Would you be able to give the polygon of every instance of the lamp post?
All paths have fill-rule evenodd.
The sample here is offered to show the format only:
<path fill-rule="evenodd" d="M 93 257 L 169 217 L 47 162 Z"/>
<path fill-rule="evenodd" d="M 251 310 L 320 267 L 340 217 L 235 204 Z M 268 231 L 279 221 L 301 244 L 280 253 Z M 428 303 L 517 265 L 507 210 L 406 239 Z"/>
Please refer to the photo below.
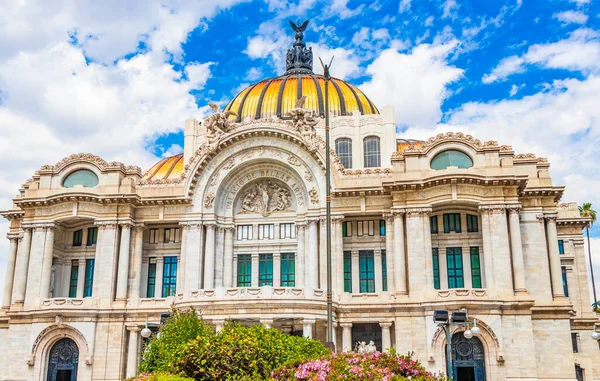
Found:
<path fill-rule="evenodd" d="M 323 76 L 325 81 L 325 149 L 326 171 L 326 228 L 327 232 L 326 237 L 327 287 L 327 336 L 326 345 L 331 351 L 335 351 L 335 343 L 333 343 L 333 327 L 332 304 L 332 273 L 331 232 L 331 204 L 330 167 L 330 138 L 329 115 L 329 95 L 328 88 L 331 77 L 329 71 L 332 62 L 334 57 L 332 57 L 329 64 L 323 64 L 323 61 L 319 58 L 324 72 Z"/>
<path fill-rule="evenodd" d="M 141 330 L 140 334 L 143 338 L 147 339 L 152 335 L 152 331 L 150 330 L 148 326 L 148 322 L 146 320 L 145 327 Z"/>
<path fill-rule="evenodd" d="M 465 338 L 468 339 L 479 336 L 481 331 L 477 324 L 476 318 L 472 321 L 467 321 L 467 313 L 462 311 L 454 312 L 450 315 L 448 311 L 444 310 L 435 310 L 433 318 L 435 323 L 444 330 L 446 339 L 446 358 L 447 376 L 450 378 L 454 378 L 453 371 L 452 344 L 452 338 L 456 330 L 452 331 L 453 326 L 457 328 L 463 327 L 467 327 L 467 329 L 464 333 Z M 472 324 L 473 328 L 469 328 Z"/>

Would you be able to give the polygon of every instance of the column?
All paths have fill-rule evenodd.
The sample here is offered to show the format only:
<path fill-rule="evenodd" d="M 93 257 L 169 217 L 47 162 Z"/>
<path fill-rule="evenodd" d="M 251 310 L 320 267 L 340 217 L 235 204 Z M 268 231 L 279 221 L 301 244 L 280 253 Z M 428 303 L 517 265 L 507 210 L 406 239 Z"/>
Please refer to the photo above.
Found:
<path fill-rule="evenodd" d="M 43 261 L 45 244 L 46 228 L 44 225 L 37 225 L 33 230 L 31 243 L 30 258 L 27 273 L 27 281 L 24 304 L 26 308 L 37 308 L 41 297 L 40 290 L 41 290 L 42 272 L 44 265 Z"/>
<path fill-rule="evenodd" d="M 547 223 L 546 227 L 549 259 L 550 259 L 550 267 L 553 296 L 555 299 L 560 298 L 565 298 L 562 283 L 562 276 L 560 258 L 558 248 L 558 240 L 556 224 L 557 216 L 555 213 L 550 215 L 545 215 Z"/>
<path fill-rule="evenodd" d="M 296 287 L 301 288 L 305 288 L 305 281 L 304 277 L 305 273 L 306 254 L 305 249 L 305 233 L 306 223 L 302 222 L 296 224 L 297 228 L 297 253 L 296 258 L 297 258 L 296 281 Z"/>
<path fill-rule="evenodd" d="M 375 288 L 375 292 L 377 293 L 381 293 L 383 289 L 383 282 L 382 259 L 382 255 L 381 250 L 375 250 L 374 253 L 374 262 Z"/>
<path fill-rule="evenodd" d="M 223 280 L 224 262 L 223 264 L 224 256 L 224 240 L 225 230 L 223 227 L 219 227 L 216 232 L 216 248 L 215 252 L 214 277 L 213 288 L 223 287 Z"/>
<path fill-rule="evenodd" d="M 333 249 L 332 256 L 333 288 L 337 295 L 341 295 L 344 291 L 344 265 L 343 242 L 343 229 L 342 231 L 343 216 L 334 216 L 332 220 L 334 228 L 334 233 L 332 238 L 334 238 L 332 249 Z"/>
<path fill-rule="evenodd" d="M 186 277 L 188 257 L 192 254 L 188 254 L 188 247 L 189 245 L 188 236 L 190 224 L 186 222 L 184 223 L 180 222 L 179 224 L 181 231 L 181 236 L 180 255 L 178 263 L 176 285 L 176 292 L 181 294 L 186 295 Z"/>
<path fill-rule="evenodd" d="M 78 273 L 77 288 L 76 297 L 80 299 L 84 297 L 85 277 L 85 271 L 86 259 L 82 258 L 78 260 Z"/>
<path fill-rule="evenodd" d="M 347 352 L 352 351 L 352 323 L 339 323 L 343 330 L 342 333 L 342 352 Z"/>
<path fill-rule="evenodd" d="M 23 237 L 18 245 L 17 252 L 17 258 L 16 260 L 13 287 L 12 303 L 23 303 L 25 298 L 25 293 L 30 253 L 32 234 L 32 228 L 28 227 L 24 227 Z"/>
<path fill-rule="evenodd" d="M 233 249 L 234 231 L 234 227 L 225 227 L 224 246 L 224 255 L 223 262 L 224 260 L 223 279 L 223 286 L 226 288 L 233 288 Z"/>
<path fill-rule="evenodd" d="M 54 242 L 54 237 L 55 225 L 53 224 L 46 227 L 45 232 L 45 237 L 43 255 L 43 259 L 41 272 L 40 291 L 40 299 L 45 299 L 51 297 L 50 291 L 52 271 L 53 254 Z"/>
<path fill-rule="evenodd" d="M 163 279 L 164 265 L 164 261 L 163 257 L 159 257 L 157 258 L 156 259 L 156 271 L 155 292 L 155 298 L 162 298 L 163 292 L 162 294 L 163 288 Z"/>
<path fill-rule="evenodd" d="M 144 258 L 146 259 L 142 259 L 140 285 L 140 293 L 139 297 L 142 298 L 147 298 L 148 296 L 147 292 L 149 265 L 149 258 Z"/>
<path fill-rule="evenodd" d="M 319 220 L 319 289 L 326 289 L 327 285 L 327 229 L 326 224 L 327 220 L 326 217 L 321 216 Z M 332 252 L 332 268 L 334 264 L 333 257 L 333 249 Z M 334 242 L 332 238 L 331 242 L 333 247 Z M 332 283 L 332 289 L 335 285 L 335 283 Z M 334 273 L 332 270 L 332 276 Z"/>
<path fill-rule="evenodd" d="M 520 224 L 519 214 L 520 206 L 509 207 L 509 223 L 511 242 L 511 249 L 515 294 L 527 294 L 525 278 L 525 270 Z"/>
<path fill-rule="evenodd" d="M 13 287 L 13 282 L 14 278 L 17 253 L 18 246 L 18 242 L 21 237 L 15 234 L 10 235 L 10 232 L 7 236 L 10 242 L 9 245 L 9 251 L 5 279 L 2 308 L 7 310 L 11 304 L 11 298 Z"/>
<path fill-rule="evenodd" d="M 272 328 L 273 323 L 273 319 L 267 319 L 269 318 L 262 319 L 261 317 L 260 322 L 265 328 Z"/>
<path fill-rule="evenodd" d="M 394 232 L 393 236 L 394 240 L 394 247 L 393 254 L 395 267 L 394 278 L 394 284 L 396 289 L 396 293 L 402 295 L 407 295 L 406 268 L 404 233 L 404 211 L 392 211 L 394 222 Z M 387 275 L 389 279 L 391 274 Z"/>
<path fill-rule="evenodd" d="M 98 222 L 98 236 L 99 242 L 96 246 L 93 289 L 91 294 L 95 297 L 99 297 L 105 300 L 114 298 L 115 292 L 114 286 L 116 283 L 115 278 L 117 262 L 117 222 Z"/>
<path fill-rule="evenodd" d="M 259 287 L 259 254 L 257 253 L 252 253 L 251 256 L 251 287 Z"/>
<path fill-rule="evenodd" d="M 273 253 L 273 287 L 281 287 L 281 254 L 279 253 Z"/>
<path fill-rule="evenodd" d="M 488 291 L 488 295 L 501 295 L 514 296 L 513 275 L 511 260 L 511 256 L 508 220 L 506 210 L 508 205 L 504 204 L 489 204 L 480 206 L 482 213 L 482 222 L 483 228 L 482 232 L 484 248 L 484 266 L 486 266 L 486 278 L 490 270 L 493 277 L 493 285 L 495 289 L 490 291 L 489 283 L 486 283 Z M 487 269 L 490 261 L 492 269 Z"/>
<path fill-rule="evenodd" d="M 394 252 L 394 217 L 390 214 L 384 214 L 384 218 L 386 225 L 386 260 L 387 268 L 388 288 L 388 292 L 394 294 L 396 289 L 395 280 L 396 266 Z"/>
<path fill-rule="evenodd" d="M 139 347 L 138 340 L 140 333 L 140 328 L 136 326 L 128 326 L 127 329 L 129 333 L 128 353 L 127 360 L 126 377 L 129 378 L 133 377 L 137 375 L 138 361 L 138 349 Z"/>
<path fill-rule="evenodd" d="M 360 293 L 360 271 L 359 267 L 360 265 L 359 256 L 359 252 L 356 250 L 351 250 L 351 261 L 352 283 L 352 293 L 356 294 Z M 342 275 L 343 278 L 343 272 Z"/>
<path fill-rule="evenodd" d="M 392 346 L 391 338 L 390 329 L 392 322 L 382 322 L 378 324 L 381 326 L 382 334 L 382 351 L 387 352 Z"/>
<path fill-rule="evenodd" d="M 209 289 L 209 290 L 214 288 L 214 277 L 215 263 L 216 241 L 216 224 L 211 224 L 207 225 L 206 236 L 206 251 L 205 256 L 204 279 L 204 289 Z"/>
<path fill-rule="evenodd" d="M 338 323 L 335 321 L 333 321 L 332 324 L 333 329 L 332 330 L 332 341 L 334 344 L 334 348 L 335 348 L 334 352 L 337 352 L 337 346 L 338 348 L 337 341 L 337 335 L 336 330 L 337 332 Z"/>
<path fill-rule="evenodd" d="M 182 270 L 184 274 L 183 284 L 183 288 L 182 292 L 187 295 L 192 291 L 200 290 L 202 287 L 201 279 L 202 281 L 203 241 L 203 226 L 201 222 L 192 222 L 180 223 L 185 232 L 185 241 L 182 241 L 182 246 L 185 245 L 185 265 Z M 214 253 L 215 235 L 215 224 L 208 224 L 206 227 L 206 253 Z"/>
<path fill-rule="evenodd" d="M 305 282 L 309 287 L 314 289 L 318 288 L 318 273 L 319 269 L 318 262 L 318 241 L 317 220 L 309 220 L 308 225 L 308 254 L 306 264 Z"/>
<path fill-rule="evenodd" d="M 123 223 L 125 224 L 120 224 L 121 228 L 120 243 L 118 263 L 118 274 L 117 281 L 116 300 L 125 300 L 127 297 L 127 289 L 129 270 L 130 245 L 131 241 L 131 223 Z"/>
<path fill-rule="evenodd" d="M 129 291 L 129 298 L 132 299 L 137 300 L 140 298 L 141 294 L 140 290 L 142 286 L 142 270 L 143 248 L 143 236 L 145 228 L 143 224 L 136 224 L 134 231 L 134 251 L 131 265 L 132 269 L 132 275 L 131 288 Z"/>
<path fill-rule="evenodd" d="M 57 261 L 53 266 L 54 268 L 54 281 L 53 286 L 51 286 L 52 290 L 50 293 L 51 298 L 61 297 L 66 295 L 62 293 L 64 275 L 63 270 L 64 266 L 62 261 L 60 262 Z"/>
<path fill-rule="evenodd" d="M 212 321 L 215 326 L 215 329 L 217 333 L 222 331 L 224 327 L 225 321 L 224 319 L 216 319 Z"/>
<path fill-rule="evenodd" d="M 432 210 L 427 207 L 408 209 L 406 216 L 406 236 L 411 238 L 407 240 L 406 272 L 408 275 L 408 286 L 411 298 L 418 298 L 424 296 L 428 291 L 433 290 L 433 282 L 428 282 L 428 263 L 431 263 L 431 246 L 429 236 L 429 225 L 424 222 L 428 217 L 428 213 Z"/>
<path fill-rule="evenodd" d="M 493 268 L 492 251 L 490 236 L 491 233 L 490 228 L 490 219 L 489 212 L 481 207 L 479 207 L 481 214 L 482 228 L 481 226 L 482 236 L 483 253 L 480 253 L 480 259 L 483 263 L 484 270 L 485 276 L 485 287 L 489 292 L 495 289 L 494 272 Z"/>
<path fill-rule="evenodd" d="M 312 329 L 314 327 L 312 327 L 315 322 L 315 319 L 304 319 L 302 325 L 303 323 L 303 337 L 305 337 L 311 339 L 313 338 Z"/>

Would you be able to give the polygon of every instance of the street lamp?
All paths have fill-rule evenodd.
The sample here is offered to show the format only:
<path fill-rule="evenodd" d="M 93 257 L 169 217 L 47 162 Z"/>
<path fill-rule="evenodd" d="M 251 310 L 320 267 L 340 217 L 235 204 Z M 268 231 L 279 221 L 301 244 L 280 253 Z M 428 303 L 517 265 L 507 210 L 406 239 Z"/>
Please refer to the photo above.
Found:
<path fill-rule="evenodd" d="M 467 313 L 463 311 L 452 312 L 451 316 L 447 310 L 435 310 L 433 318 L 435 323 L 444 330 L 446 338 L 446 351 L 447 375 L 449 376 L 453 369 L 452 362 L 453 362 L 451 349 L 452 343 L 452 337 L 456 330 L 452 331 L 453 326 L 457 328 L 463 327 L 467 327 L 467 329 L 463 334 L 466 339 L 470 339 L 475 336 L 476 337 L 480 335 L 481 331 L 479 327 L 477 327 L 477 322 L 475 318 L 471 323 L 467 318 Z M 471 329 L 470 327 L 472 323 L 473 327 Z"/>
<path fill-rule="evenodd" d="M 147 339 L 152 335 L 152 331 L 148 328 L 148 323 L 146 320 L 145 326 L 141 331 L 140 333 L 143 338 Z"/>
<path fill-rule="evenodd" d="M 600 342 L 600 332 L 594 331 L 591 335 L 591 337 L 592 339 Z"/>

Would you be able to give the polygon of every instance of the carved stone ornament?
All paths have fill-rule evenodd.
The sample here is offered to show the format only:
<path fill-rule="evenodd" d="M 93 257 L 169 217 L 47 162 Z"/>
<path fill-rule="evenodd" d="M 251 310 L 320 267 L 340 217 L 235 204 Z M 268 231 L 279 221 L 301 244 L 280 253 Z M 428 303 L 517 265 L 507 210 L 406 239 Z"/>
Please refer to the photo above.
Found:
<path fill-rule="evenodd" d="M 214 112 L 214 114 L 206 118 L 203 123 L 205 135 L 207 140 L 206 146 L 207 152 L 212 152 L 217 148 L 218 144 L 223 136 L 234 129 L 234 125 L 228 120 L 229 115 L 233 115 L 237 116 L 237 113 L 230 111 L 222 112 L 216 103 L 209 102 L 209 105 Z"/>
<path fill-rule="evenodd" d="M 274 212 L 287 210 L 291 207 L 292 201 L 292 196 L 290 190 L 270 180 L 265 180 L 254 184 L 244 191 L 241 197 L 241 213 L 260 213 L 265 217 Z"/>
<path fill-rule="evenodd" d="M 208 192 L 206 196 L 205 197 L 204 204 L 205 208 L 209 209 L 213 207 L 214 200 L 215 198 L 215 194 L 212 192 Z"/>
<path fill-rule="evenodd" d="M 318 204 L 319 200 L 319 196 L 317 191 L 314 187 L 308 192 L 311 202 L 311 203 Z"/>
<path fill-rule="evenodd" d="M 315 111 L 298 107 L 286 113 L 286 116 L 292 119 L 286 123 L 295 129 L 300 135 L 309 152 L 315 152 L 319 147 L 319 143 L 316 132 L 315 127 L 319 122 L 320 118 Z"/>

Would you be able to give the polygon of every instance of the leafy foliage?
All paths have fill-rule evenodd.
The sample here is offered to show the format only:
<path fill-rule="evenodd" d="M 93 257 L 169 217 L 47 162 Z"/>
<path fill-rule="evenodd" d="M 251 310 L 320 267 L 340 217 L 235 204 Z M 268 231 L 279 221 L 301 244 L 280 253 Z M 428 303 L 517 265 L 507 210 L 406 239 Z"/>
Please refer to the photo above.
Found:
<path fill-rule="evenodd" d="M 399 355 L 393 352 L 387 353 L 375 352 L 371 354 L 351 352 L 324 356 L 317 360 L 306 361 L 294 366 L 285 366 L 274 372 L 271 376 L 276 380 L 292 380 L 331 381 L 343 379 L 349 381 L 367 380 L 400 381 L 408 380 L 417 381 L 436 381 L 447 380 L 442 376 L 436 376 L 426 371 L 418 361 L 412 359 L 412 354 L 405 356 Z"/>
<path fill-rule="evenodd" d="M 590 217 L 591 219 L 591 225 L 592 225 L 596 222 L 597 216 L 596 211 L 592 208 L 592 204 L 588 202 L 587 202 L 580 206 L 579 207 L 579 211 L 581 216 L 584 217 Z"/>
<path fill-rule="evenodd" d="M 319 342 L 304 338 L 287 335 L 275 329 L 268 329 L 261 325 L 247 327 L 232 323 L 226 324 L 221 333 L 215 333 L 212 327 L 204 322 L 194 310 L 179 312 L 174 310 L 172 315 L 162 328 L 158 337 L 153 337 L 145 352 L 140 369 L 144 372 L 167 372 L 186 376 L 196 380 L 266 380 L 273 370 L 285 364 L 295 364 L 329 354 L 328 350 Z"/>
<path fill-rule="evenodd" d="M 158 373 L 152 374 L 144 373 L 132 378 L 131 378 L 126 381 L 193 381 L 192 379 L 185 377 L 177 376 L 164 373 Z"/>

